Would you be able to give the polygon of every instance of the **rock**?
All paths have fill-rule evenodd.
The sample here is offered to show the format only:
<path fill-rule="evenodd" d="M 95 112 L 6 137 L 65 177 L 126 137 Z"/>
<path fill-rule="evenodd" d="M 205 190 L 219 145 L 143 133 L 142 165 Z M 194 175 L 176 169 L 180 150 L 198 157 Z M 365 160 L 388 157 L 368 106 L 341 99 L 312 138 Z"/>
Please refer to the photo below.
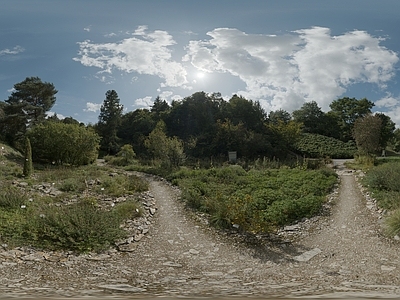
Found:
<path fill-rule="evenodd" d="M 110 258 L 110 255 L 106 254 L 98 254 L 100 255 L 90 256 L 86 257 L 87 260 L 96 261 L 102 261 L 107 259 Z"/>
<path fill-rule="evenodd" d="M 133 243 L 129 243 L 131 244 L 123 244 L 118 246 L 118 250 L 121 252 L 131 252 L 135 251 L 136 247 L 137 249 L 137 244 Z"/>
<path fill-rule="evenodd" d="M 151 215 L 154 215 L 156 211 L 156 209 L 154 208 L 150 208 L 149 210 Z"/>
<path fill-rule="evenodd" d="M 137 234 L 139 235 L 135 235 L 134 240 L 137 242 L 141 240 L 144 236 L 144 234 Z"/>
<path fill-rule="evenodd" d="M 392 271 L 396 269 L 396 267 L 394 266 L 389 266 L 381 265 L 381 270 L 384 271 Z"/>
<path fill-rule="evenodd" d="M 105 285 L 100 285 L 97 287 L 109 290 L 119 291 L 130 292 L 143 292 L 147 290 L 142 288 L 132 286 L 127 284 L 119 284 L 111 285 L 113 284 L 109 284 Z"/>
<path fill-rule="evenodd" d="M 168 261 L 163 263 L 164 266 L 175 267 L 179 268 L 183 267 L 181 264 L 172 262 L 173 261 Z"/>
<path fill-rule="evenodd" d="M 314 249 L 307 251 L 300 255 L 293 257 L 294 260 L 301 262 L 306 262 L 313 258 L 315 256 L 322 252 L 319 248 L 314 248 Z"/>
<path fill-rule="evenodd" d="M 195 255 L 199 254 L 199 251 L 194 249 L 190 249 L 189 252 L 190 254 L 194 254 Z"/>

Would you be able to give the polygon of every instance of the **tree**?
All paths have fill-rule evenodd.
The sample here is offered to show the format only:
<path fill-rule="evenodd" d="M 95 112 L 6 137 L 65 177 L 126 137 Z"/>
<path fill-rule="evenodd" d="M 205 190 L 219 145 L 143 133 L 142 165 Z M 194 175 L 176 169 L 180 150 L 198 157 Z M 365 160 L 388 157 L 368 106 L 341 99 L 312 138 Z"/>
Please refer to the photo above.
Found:
<path fill-rule="evenodd" d="M 151 108 L 151 112 L 153 115 L 156 121 L 163 120 L 165 120 L 166 116 L 170 110 L 171 108 L 168 103 L 164 100 L 160 100 L 162 99 L 158 96 L 157 96 L 152 107 Z"/>
<path fill-rule="evenodd" d="M 280 109 L 281 110 L 272 111 L 269 113 L 268 118 L 271 123 L 276 125 L 282 122 L 286 124 L 287 123 L 291 120 L 291 116 L 290 113 L 284 110 Z"/>
<path fill-rule="evenodd" d="M 292 115 L 295 121 L 303 124 L 303 129 L 301 130 L 305 133 L 309 133 L 318 134 L 331 137 L 338 138 L 340 129 L 338 127 L 337 123 L 337 119 L 332 115 L 324 113 L 315 100 L 310 102 L 304 103 L 302 107 L 298 110 L 293 111 Z"/>
<path fill-rule="evenodd" d="M 28 177 L 32 174 L 33 170 L 32 157 L 32 152 L 31 145 L 30 141 L 28 137 L 26 137 L 25 142 L 24 161 L 23 171 L 23 175 L 26 177 Z"/>
<path fill-rule="evenodd" d="M 382 113 L 377 113 L 374 115 L 380 118 L 382 123 L 381 129 L 380 148 L 385 149 L 388 143 L 394 136 L 395 127 L 395 123 L 392 121 L 390 117 Z"/>
<path fill-rule="evenodd" d="M 166 128 L 164 121 L 159 121 L 156 126 L 154 130 L 150 133 L 148 137 L 145 141 L 145 145 L 154 160 L 160 160 L 162 167 L 172 168 L 176 168 L 182 163 L 185 158 L 182 141 L 175 137 L 170 138 L 165 134 Z"/>
<path fill-rule="evenodd" d="M 267 120 L 267 114 L 258 101 L 247 100 L 247 99 L 241 96 L 233 95 L 226 106 L 224 108 L 225 113 L 224 118 L 230 119 L 233 123 L 235 125 L 242 123 L 246 128 L 256 132 L 263 132 L 265 128 L 265 124 Z"/>
<path fill-rule="evenodd" d="M 74 124 L 67 124 L 60 122 L 46 121 L 37 125 L 27 133 L 32 145 L 33 153 L 33 160 L 52 162 L 61 165 L 65 164 L 78 165 L 83 165 L 92 163 L 96 160 L 98 153 L 100 138 L 96 132 L 91 128 L 86 127 Z"/>
<path fill-rule="evenodd" d="M 372 156 L 376 154 L 381 149 L 380 147 L 381 135 L 382 121 L 380 117 L 372 114 L 369 114 L 356 120 L 354 124 L 353 135 L 356 142 L 357 147 L 361 156 Z"/>
<path fill-rule="evenodd" d="M 120 125 L 118 128 L 117 135 L 121 140 L 121 144 L 131 144 L 136 154 L 140 157 L 145 156 L 147 151 L 146 147 L 144 146 L 144 142 L 152 130 L 155 128 L 156 124 L 151 112 L 147 109 L 137 109 L 134 111 L 128 112 L 122 116 Z"/>
<path fill-rule="evenodd" d="M 47 112 L 52 108 L 56 100 L 55 94 L 58 92 L 52 83 L 42 82 L 39 77 L 28 77 L 23 81 L 14 85 L 14 90 L 5 102 L 6 104 L 3 108 L 5 116 L 0 124 L 3 134 L 6 135 L 7 139 L 10 144 L 14 145 L 17 140 L 23 137 L 27 129 L 44 120 Z"/>
<path fill-rule="evenodd" d="M 352 131 L 355 121 L 359 118 L 361 118 L 371 113 L 371 110 L 374 105 L 374 103 L 364 98 L 360 100 L 353 98 L 343 97 L 345 98 L 337 99 L 330 104 L 331 111 L 329 112 L 336 117 L 338 121 L 340 127 L 341 133 L 341 140 L 346 141 L 350 140 L 352 137 Z"/>
<path fill-rule="evenodd" d="M 100 110 L 99 121 L 96 127 L 98 132 L 101 137 L 100 149 L 108 154 L 114 155 L 118 152 L 120 148 L 119 143 L 119 139 L 117 135 L 118 127 L 120 126 L 121 122 L 123 107 L 120 103 L 117 92 L 114 90 L 110 90 L 106 92 L 106 99 L 104 100 Z"/>

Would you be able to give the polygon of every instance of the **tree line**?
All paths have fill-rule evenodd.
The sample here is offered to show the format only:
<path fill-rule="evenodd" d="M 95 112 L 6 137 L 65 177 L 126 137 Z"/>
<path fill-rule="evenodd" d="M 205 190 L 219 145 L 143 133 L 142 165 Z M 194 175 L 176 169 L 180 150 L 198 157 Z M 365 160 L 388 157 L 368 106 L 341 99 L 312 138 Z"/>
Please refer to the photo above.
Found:
<path fill-rule="evenodd" d="M 45 115 L 55 103 L 57 91 L 52 83 L 44 82 L 39 77 L 28 77 L 23 81 L 14 85 L 14 89 L 8 99 L 0 102 L 0 139 L 19 149 L 24 149 L 24 141 L 28 137 L 32 145 L 32 155 L 35 160 L 42 160 L 60 164 L 83 164 L 92 162 L 97 156 L 98 150 L 102 156 L 119 154 L 123 145 L 129 145 L 140 159 L 151 161 L 160 161 L 170 167 L 179 166 L 185 159 L 192 160 L 207 158 L 227 159 L 228 151 L 236 151 L 239 158 L 252 159 L 263 157 L 284 159 L 289 155 L 300 154 L 296 144 L 303 134 L 310 134 L 328 137 L 344 142 L 354 141 L 360 152 L 368 154 L 383 150 L 390 142 L 394 148 L 399 147 L 400 135 L 390 117 L 381 113 L 371 113 L 374 103 L 366 99 L 358 99 L 346 97 L 335 100 L 330 104 L 330 111 L 324 113 L 315 101 L 307 102 L 299 109 L 290 113 L 284 110 L 266 112 L 259 102 L 247 99 L 235 94 L 228 100 L 223 99 L 220 93 L 197 92 L 180 100 L 174 100 L 171 104 L 157 96 L 150 109 L 138 109 L 125 113 L 116 90 L 107 91 L 101 107 L 97 123 L 85 125 L 70 117 L 61 120 L 55 115 L 49 117 Z"/>

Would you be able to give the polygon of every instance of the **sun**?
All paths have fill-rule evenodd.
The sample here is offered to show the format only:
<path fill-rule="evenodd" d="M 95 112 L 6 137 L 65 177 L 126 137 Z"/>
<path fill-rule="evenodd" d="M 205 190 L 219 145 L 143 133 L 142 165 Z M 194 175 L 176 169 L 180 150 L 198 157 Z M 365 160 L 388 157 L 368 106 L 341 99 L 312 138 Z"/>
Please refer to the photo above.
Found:
<path fill-rule="evenodd" d="M 200 72 L 197 72 L 196 76 L 198 79 L 202 79 L 205 78 L 206 74 L 204 72 L 198 71 Z"/>

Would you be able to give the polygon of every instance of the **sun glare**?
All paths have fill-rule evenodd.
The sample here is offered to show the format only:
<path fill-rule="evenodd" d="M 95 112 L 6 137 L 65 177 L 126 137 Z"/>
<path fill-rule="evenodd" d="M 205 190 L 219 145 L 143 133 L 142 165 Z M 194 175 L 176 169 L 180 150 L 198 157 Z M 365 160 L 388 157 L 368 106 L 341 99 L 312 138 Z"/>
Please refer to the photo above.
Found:
<path fill-rule="evenodd" d="M 205 77 L 205 73 L 203 72 L 197 72 L 197 76 L 196 74 L 197 78 L 201 79 Z"/>

